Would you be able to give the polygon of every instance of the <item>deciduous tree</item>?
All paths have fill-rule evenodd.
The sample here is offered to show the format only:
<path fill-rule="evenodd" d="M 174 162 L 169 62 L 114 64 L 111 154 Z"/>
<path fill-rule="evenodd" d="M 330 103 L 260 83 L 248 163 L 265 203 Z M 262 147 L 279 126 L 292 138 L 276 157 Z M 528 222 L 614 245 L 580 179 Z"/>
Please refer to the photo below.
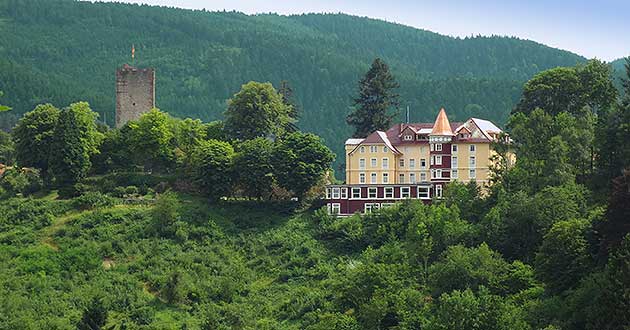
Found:
<path fill-rule="evenodd" d="M 51 169 L 55 177 L 57 185 L 70 185 L 75 183 L 84 178 L 91 166 L 90 157 L 99 152 L 98 148 L 104 135 L 98 131 L 95 121 L 98 115 L 90 109 L 89 104 L 85 102 L 79 102 L 72 104 L 61 112 L 60 116 L 54 131 L 53 144 L 51 163 Z"/>
<path fill-rule="evenodd" d="M 49 170 L 53 147 L 53 139 L 55 130 L 61 111 L 57 108 L 50 104 L 39 105 L 33 110 L 25 114 L 18 122 L 12 133 L 15 144 L 16 160 L 19 166 L 28 167 L 34 167 L 40 169 L 45 180 L 50 180 L 48 170 Z"/>
<path fill-rule="evenodd" d="M 241 90 L 228 101 L 228 108 L 225 113 L 225 130 L 227 135 L 233 139 L 246 140 L 253 139 L 258 137 L 279 136 L 283 135 L 286 127 L 292 120 L 290 117 L 291 107 L 284 103 L 282 97 L 273 87 L 270 83 L 263 83 L 251 81 L 241 87 Z"/>
<path fill-rule="evenodd" d="M 334 157 L 333 153 L 326 147 L 318 136 L 308 133 L 295 132 L 288 135 L 278 142 L 274 148 L 272 162 L 275 176 L 281 186 L 286 189 L 293 192 L 299 198 L 304 197 L 307 191 L 323 179 L 329 169 Z"/>
<path fill-rule="evenodd" d="M 563 221 L 554 224 L 552 228 L 546 233 L 535 259 L 537 273 L 548 285 L 549 291 L 556 294 L 578 285 L 580 280 L 587 272 L 591 264 L 591 260 L 589 252 L 589 245 L 587 239 L 587 231 L 590 225 L 589 221 L 573 219 L 575 220 Z"/>
<path fill-rule="evenodd" d="M 192 153 L 191 162 L 188 167 L 188 172 L 204 193 L 212 199 L 218 199 L 225 196 L 230 193 L 232 186 L 232 168 L 234 152 L 233 148 L 229 143 L 215 140 L 208 140 L 201 143 Z"/>
<path fill-rule="evenodd" d="M 267 198 L 271 194 L 272 186 L 274 182 L 273 167 L 271 161 L 273 150 L 273 142 L 265 138 L 257 138 L 255 139 L 242 142 L 238 147 L 238 151 L 234 157 L 234 165 L 233 172 L 235 176 L 235 180 L 244 195 L 259 198 Z"/>
<path fill-rule="evenodd" d="M 173 147 L 172 142 L 174 135 L 169 115 L 156 109 L 154 109 L 149 112 L 144 114 L 136 121 L 130 121 L 121 130 L 125 141 L 135 162 L 143 166 L 146 170 L 163 169 L 173 156 Z"/>

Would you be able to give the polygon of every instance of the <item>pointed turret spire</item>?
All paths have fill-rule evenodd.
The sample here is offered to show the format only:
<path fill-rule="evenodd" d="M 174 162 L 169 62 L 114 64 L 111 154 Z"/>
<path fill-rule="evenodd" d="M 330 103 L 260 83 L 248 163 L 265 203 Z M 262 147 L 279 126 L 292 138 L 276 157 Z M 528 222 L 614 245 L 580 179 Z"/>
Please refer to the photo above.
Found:
<path fill-rule="evenodd" d="M 437 117 L 431 132 L 430 135 L 450 136 L 454 135 L 451 128 L 450 124 L 445 111 L 443 107 L 439 113 Z"/>

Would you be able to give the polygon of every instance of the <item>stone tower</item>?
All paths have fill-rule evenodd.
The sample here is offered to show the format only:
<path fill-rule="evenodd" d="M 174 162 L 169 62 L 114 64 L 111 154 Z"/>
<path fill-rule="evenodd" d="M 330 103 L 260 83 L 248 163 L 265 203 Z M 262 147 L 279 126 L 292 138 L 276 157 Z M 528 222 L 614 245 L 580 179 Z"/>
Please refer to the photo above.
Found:
<path fill-rule="evenodd" d="M 136 120 L 143 114 L 155 107 L 155 72 L 153 68 L 139 69 L 125 64 L 122 68 L 118 68 L 116 72 L 116 127 L 119 128 L 126 124 L 129 120 Z"/>

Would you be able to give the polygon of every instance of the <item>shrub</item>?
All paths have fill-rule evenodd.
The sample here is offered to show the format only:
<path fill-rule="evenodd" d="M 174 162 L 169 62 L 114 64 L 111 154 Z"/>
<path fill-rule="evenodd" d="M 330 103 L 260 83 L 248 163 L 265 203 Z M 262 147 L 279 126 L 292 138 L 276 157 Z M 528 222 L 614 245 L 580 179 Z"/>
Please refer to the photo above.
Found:
<path fill-rule="evenodd" d="M 86 193 L 92 189 L 89 185 L 82 183 L 76 183 L 76 184 L 64 186 L 59 189 L 58 191 L 59 197 L 67 199 L 80 196 Z"/>
<path fill-rule="evenodd" d="M 11 197 L 20 194 L 26 196 L 41 190 L 43 187 L 43 181 L 38 170 L 34 169 L 20 168 L 12 168 L 5 171 L 5 172 L 0 179 L 0 187 L 4 190 L 2 195 L 5 197 Z"/>
<path fill-rule="evenodd" d="M 136 195 L 140 193 L 140 189 L 138 187 L 131 185 L 126 187 L 125 187 L 124 191 L 126 195 Z"/>
<path fill-rule="evenodd" d="M 99 192 L 88 192 L 76 198 L 72 202 L 74 207 L 78 209 L 91 209 L 112 206 L 115 204 L 115 199 L 111 197 L 103 194 Z"/>

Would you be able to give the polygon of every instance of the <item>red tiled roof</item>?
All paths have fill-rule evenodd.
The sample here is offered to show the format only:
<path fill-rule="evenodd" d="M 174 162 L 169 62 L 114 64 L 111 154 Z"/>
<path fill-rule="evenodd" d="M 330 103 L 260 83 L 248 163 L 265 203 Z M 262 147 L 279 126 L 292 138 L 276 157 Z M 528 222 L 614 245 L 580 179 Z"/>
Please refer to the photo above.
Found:
<path fill-rule="evenodd" d="M 424 141 L 403 141 L 400 134 L 405 128 L 409 127 L 413 129 L 418 132 L 422 129 L 427 129 L 431 130 L 433 127 L 433 123 L 412 123 L 404 124 L 400 123 L 402 124 L 397 124 L 388 129 L 386 133 L 388 138 L 391 143 L 395 146 L 403 144 L 411 144 L 421 142 L 421 143 Z M 461 122 L 454 122 L 450 124 L 451 130 L 454 130 L 464 124 Z M 426 142 L 428 143 L 428 139 Z"/>
<path fill-rule="evenodd" d="M 385 144 L 389 148 L 395 153 L 399 153 L 401 152 L 397 150 L 394 145 L 391 141 L 387 132 L 379 131 L 375 131 L 363 140 L 360 144 L 360 145 L 367 144 Z M 352 153 L 353 152 L 360 146 L 358 144 L 357 147 L 353 149 Z"/>

